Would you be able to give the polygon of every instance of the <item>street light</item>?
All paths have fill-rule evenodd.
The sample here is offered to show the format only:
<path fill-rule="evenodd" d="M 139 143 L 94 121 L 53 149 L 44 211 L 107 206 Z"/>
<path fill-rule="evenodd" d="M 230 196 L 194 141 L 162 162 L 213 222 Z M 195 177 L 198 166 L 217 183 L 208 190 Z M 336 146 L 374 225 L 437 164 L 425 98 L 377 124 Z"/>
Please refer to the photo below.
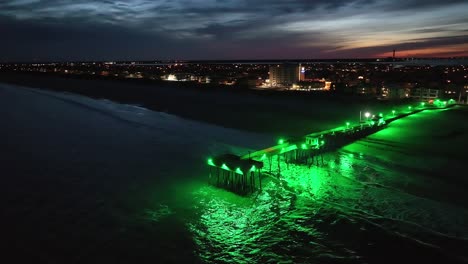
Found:
<path fill-rule="evenodd" d="M 368 112 L 367 112 L 364 114 L 366 118 L 366 120 L 367 122 L 371 114 Z"/>

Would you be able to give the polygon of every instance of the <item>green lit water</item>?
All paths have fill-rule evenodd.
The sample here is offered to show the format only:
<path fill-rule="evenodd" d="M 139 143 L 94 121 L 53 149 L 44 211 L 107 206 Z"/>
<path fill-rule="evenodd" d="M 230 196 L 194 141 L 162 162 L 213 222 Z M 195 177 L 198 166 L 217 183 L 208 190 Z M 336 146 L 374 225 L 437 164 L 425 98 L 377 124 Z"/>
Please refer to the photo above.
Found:
<path fill-rule="evenodd" d="M 326 154 L 324 166 L 287 165 L 282 161 L 280 177 L 277 170 L 267 177 L 263 190 L 248 197 L 241 197 L 224 190 L 200 183 L 188 188 L 191 215 L 184 220 L 196 243 L 196 252 L 202 260 L 211 263 L 225 262 L 230 263 L 278 262 L 291 263 L 319 263 L 352 262 L 389 263 L 408 260 L 432 261 L 436 262 L 467 261 L 468 213 L 466 200 L 457 200 L 465 195 L 464 188 L 450 181 L 454 178 L 466 183 L 463 174 L 448 169 L 460 163 L 459 154 L 453 148 L 449 150 L 433 143 L 432 147 L 440 149 L 434 153 L 422 150 L 425 145 L 415 139 L 431 139 L 438 133 L 425 131 L 414 132 L 412 127 L 419 125 L 424 129 L 424 123 L 431 119 L 435 122 L 441 116 L 450 118 L 453 113 L 441 111 L 421 114 L 394 123 L 387 129 L 335 152 Z M 464 138 L 451 138 L 454 142 L 466 140 L 466 133 Z M 274 158 L 272 168 L 279 167 Z M 442 130 L 442 134 L 451 132 Z M 439 145 L 452 143 L 447 141 Z"/>
<path fill-rule="evenodd" d="M 468 218 L 467 180 L 465 165 L 467 135 L 466 110 L 459 109 L 443 111 L 425 112 L 394 122 L 385 130 L 324 156 L 324 166 L 281 165 L 281 175 L 275 170 L 263 180 L 263 190 L 246 197 L 209 185 L 206 157 L 222 153 L 246 154 L 247 148 L 258 149 L 276 141 L 273 137 L 214 127 L 142 109 L 67 95 L 48 94 L 0 86 L 1 112 L 0 148 L 4 158 L 0 163 L 2 182 L 0 189 L 2 213 L 3 240 L 8 242 L 4 253 L 20 262 L 39 263 L 348 263 L 397 263 L 408 262 L 444 263 L 467 260 Z M 274 158 L 272 168 L 279 167 Z"/>

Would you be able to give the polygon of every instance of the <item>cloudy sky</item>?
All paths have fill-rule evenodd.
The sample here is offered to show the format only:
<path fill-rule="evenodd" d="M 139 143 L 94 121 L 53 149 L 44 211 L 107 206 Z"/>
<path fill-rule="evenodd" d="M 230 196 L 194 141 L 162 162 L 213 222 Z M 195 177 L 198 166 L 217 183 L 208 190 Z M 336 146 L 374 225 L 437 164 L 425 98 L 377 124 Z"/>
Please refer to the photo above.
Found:
<path fill-rule="evenodd" d="M 182 59 L 263 59 L 384 57 L 390 55 L 394 48 L 399 56 L 468 56 L 468 0 L 347 0 L 165 0 L 94 1 L 90 0 L 0 0 L 0 61 L 26 60 L 131 60 Z"/>

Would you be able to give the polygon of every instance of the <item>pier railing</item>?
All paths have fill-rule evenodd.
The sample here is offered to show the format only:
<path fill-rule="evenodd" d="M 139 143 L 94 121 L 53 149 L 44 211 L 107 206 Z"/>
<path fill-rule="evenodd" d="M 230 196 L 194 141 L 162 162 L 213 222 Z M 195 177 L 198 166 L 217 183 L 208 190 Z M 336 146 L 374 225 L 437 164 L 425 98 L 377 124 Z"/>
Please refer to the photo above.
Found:
<path fill-rule="evenodd" d="M 456 102 L 446 102 L 437 100 L 432 104 L 421 103 L 417 106 L 408 106 L 398 111 L 394 110 L 389 114 L 368 115 L 364 121 L 354 124 L 346 121 L 343 126 L 331 129 L 313 133 L 300 137 L 285 139 L 280 139 L 276 145 L 240 156 L 232 154 L 224 154 L 208 159 L 207 163 L 209 166 L 209 178 L 211 183 L 217 186 L 242 194 L 253 192 L 262 188 L 262 171 L 271 175 L 272 171 L 273 159 L 277 159 L 277 171 L 281 174 L 281 159 L 285 161 L 286 167 L 290 164 L 304 164 L 308 166 L 320 166 L 324 164 L 323 157 L 324 153 L 337 149 L 352 142 L 370 135 L 384 128 L 390 123 L 394 121 L 425 110 L 440 109 L 454 106 Z M 268 161 L 269 166 L 265 168 L 264 163 Z"/>

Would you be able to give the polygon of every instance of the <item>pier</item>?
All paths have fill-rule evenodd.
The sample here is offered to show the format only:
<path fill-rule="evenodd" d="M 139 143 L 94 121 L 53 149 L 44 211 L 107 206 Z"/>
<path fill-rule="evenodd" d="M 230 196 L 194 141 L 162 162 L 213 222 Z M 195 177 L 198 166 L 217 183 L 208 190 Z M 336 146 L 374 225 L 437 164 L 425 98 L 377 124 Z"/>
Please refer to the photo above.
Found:
<path fill-rule="evenodd" d="M 362 122 L 355 124 L 348 122 L 343 126 L 336 128 L 309 134 L 300 137 L 285 139 L 279 139 L 276 145 L 240 156 L 229 154 L 224 154 L 208 159 L 207 163 L 209 166 L 209 181 L 216 186 L 241 194 L 247 194 L 262 189 L 262 173 L 274 176 L 271 171 L 275 169 L 278 177 L 281 172 L 281 159 L 288 166 L 291 164 L 302 164 L 308 166 L 320 166 L 324 165 L 323 153 L 330 152 L 383 129 L 390 123 L 394 121 L 425 110 L 440 109 L 451 107 L 455 105 L 453 101 L 445 102 L 437 100 L 432 104 L 421 103 L 417 106 L 408 106 L 398 111 L 394 110 L 389 114 L 385 115 L 381 113 L 377 115 L 371 115 L 366 112 L 366 119 Z M 277 168 L 272 168 L 273 160 L 277 160 Z M 265 161 L 268 161 L 269 166 L 264 166 Z"/>

